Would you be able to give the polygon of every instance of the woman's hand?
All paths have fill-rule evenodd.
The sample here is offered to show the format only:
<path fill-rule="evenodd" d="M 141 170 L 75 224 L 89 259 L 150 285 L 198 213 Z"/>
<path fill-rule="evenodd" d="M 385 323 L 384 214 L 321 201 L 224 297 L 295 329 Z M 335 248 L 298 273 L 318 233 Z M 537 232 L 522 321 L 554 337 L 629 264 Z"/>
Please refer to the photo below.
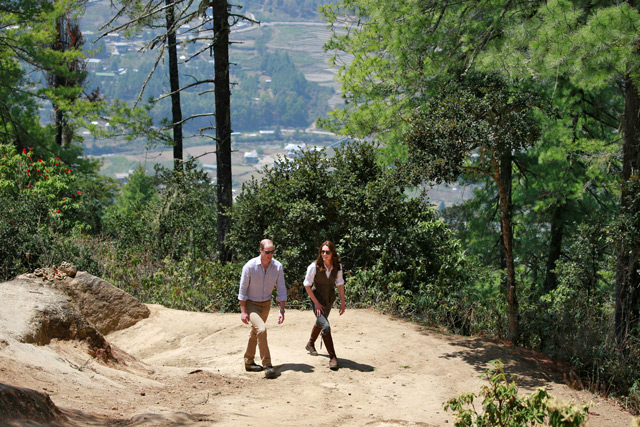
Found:
<path fill-rule="evenodd" d="M 324 314 L 324 307 L 316 301 L 315 303 L 314 301 L 315 311 L 315 315 L 318 316 Z"/>
<path fill-rule="evenodd" d="M 339 312 L 340 315 L 344 314 L 345 310 L 346 310 L 346 306 L 344 301 L 342 301 L 340 305 Z"/>

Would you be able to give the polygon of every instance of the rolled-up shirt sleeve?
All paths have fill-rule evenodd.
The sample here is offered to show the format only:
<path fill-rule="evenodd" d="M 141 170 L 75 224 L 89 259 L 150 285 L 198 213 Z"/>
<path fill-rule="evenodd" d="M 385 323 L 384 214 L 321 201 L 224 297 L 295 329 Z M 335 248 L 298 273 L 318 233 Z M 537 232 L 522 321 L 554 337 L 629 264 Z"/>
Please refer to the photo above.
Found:
<path fill-rule="evenodd" d="M 345 283 L 343 276 L 343 269 L 341 264 L 338 273 L 337 271 L 336 281 L 335 283 L 337 287 L 339 285 L 344 285 Z"/>
<path fill-rule="evenodd" d="M 285 283 L 283 268 L 281 266 L 279 269 L 278 276 L 276 280 L 276 286 L 278 297 L 278 301 L 286 301 L 287 297 L 287 291 Z"/>
<path fill-rule="evenodd" d="M 239 300 L 244 301 L 248 300 L 248 289 L 251 279 L 250 269 L 249 269 L 248 265 L 245 265 L 242 270 L 238 298 Z"/>
<path fill-rule="evenodd" d="M 315 262 L 308 266 L 303 284 L 306 288 L 306 286 L 311 286 L 313 283 L 315 277 L 316 271 L 316 266 Z"/>

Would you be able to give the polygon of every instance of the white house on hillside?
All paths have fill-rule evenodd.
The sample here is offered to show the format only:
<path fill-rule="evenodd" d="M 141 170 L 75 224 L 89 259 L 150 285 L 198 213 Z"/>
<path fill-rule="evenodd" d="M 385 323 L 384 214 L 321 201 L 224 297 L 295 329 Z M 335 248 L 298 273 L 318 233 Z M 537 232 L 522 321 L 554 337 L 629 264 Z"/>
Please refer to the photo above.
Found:
<path fill-rule="evenodd" d="M 254 164 L 258 163 L 258 155 L 256 150 L 252 150 L 254 151 L 246 152 L 244 155 L 244 161 L 249 164 Z"/>

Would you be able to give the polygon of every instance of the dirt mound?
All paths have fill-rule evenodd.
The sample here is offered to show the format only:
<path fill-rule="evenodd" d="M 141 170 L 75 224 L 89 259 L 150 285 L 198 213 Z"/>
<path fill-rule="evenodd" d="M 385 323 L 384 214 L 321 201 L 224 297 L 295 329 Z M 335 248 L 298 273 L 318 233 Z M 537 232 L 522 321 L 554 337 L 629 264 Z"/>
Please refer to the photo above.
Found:
<path fill-rule="evenodd" d="M 128 327 L 149 316 L 149 309 L 130 295 L 102 280 L 87 273 L 79 272 L 72 266 L 66 263 L 57 268 L 40 269 L 33 273 L 19 276 L 14 280 L 0 284 L 0 300 L 2 304 L 0 311 L 0 351 L 7 349 L 4 353 L 14 352 L 17 358 L 30 359 L 20 353 L 29 349 L 22 344 L 44 346 L 60 340 L 72 340 L 80 342 L 80 346 L 91 358 L 104 362 L 117 362 L 111 346 L 105 338 L 104 334 Z M 50 423 L 60 419 L 60 412 L 51 401 L 48 395 L 32 390 L 0 384 L 0 419 L 8 420 L 21 419 Z"/>
<path fill-rule="evenodd" d="M 104 334 L 126 328 L 149 316 L 149 309 L 130 295 L 101 279 L 84 272 L 77 272 L 74 266 L 64 263 L 59 268 L 40 269 L 33 273 L 19 276 L 15 280 L 0 284 L 0 300 L 5 301 L 9 306 L 0 313 L 9 327 L 4 333 L 21 342 L 42 345 L 49 344 L 52 339 L 60 339 L 87 340 L 91 356 L 100 358 L 106 361 L 113 358 L 109 344 L 104 338 Z"/>
<path fill-rule="evenodd" d="M 28 389 L 16 387 L 0 384 L 0 419 L 6 425 L 21 425 L 39 423 L 49 425 L 63 425 L 68 420 L 55 405 L 47 394 Z"/>

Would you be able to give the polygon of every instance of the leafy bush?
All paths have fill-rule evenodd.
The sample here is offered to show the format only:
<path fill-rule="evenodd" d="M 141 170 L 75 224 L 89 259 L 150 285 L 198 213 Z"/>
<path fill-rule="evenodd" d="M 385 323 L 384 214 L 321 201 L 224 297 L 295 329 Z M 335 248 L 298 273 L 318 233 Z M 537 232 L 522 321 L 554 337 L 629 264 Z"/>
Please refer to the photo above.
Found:
<path fill-rule="evenodd" d="M 521 300 L 521 311 L 523 330 L 523 343 L 529 347 L 538 349 L 553 357 L 570 363 L 587 388 L 609 395 L 627 396 L 636 381 L 640 381 L 640 363 L 637 350 L 640 346 L 640 341 L 630 335 L 624 349 L 616 344 L 613 325 L 614 313 L 613 277 L 611 272 L 615 270 L 615 254 L 611 253 L 610 234 L 612 229 L 598 219 L 591 224 L 584 224 L 579 228 L 581 237 L 576 239 L 565 251 L 566 257 L 558 262 L 556 268 L 558 283 L 556 288 L 545 294 L 536 289 L 523 292 Z M 633 412 L 639 409 L 631 398 L 628 406 Z"/>
<path fill-rule="evenodd" d="M 211 183 L 207 173 L 197 168 L 194 162 L 184 162 L 184 171 L 169 170 L 158 168 L 158 179 L 164 186 L 160 191 L 160 199 L 158 204 L 152 204 L 151 211 L 152 218 L 151 229 L 156 257 L 169 257 L 175 260 L 179 260 L 185 257 L 208 259 L 214 257 L 217 250 L 217 190 L 215 185 Z"/>
<path fill-rule="evenodd" d="M 26 197 L 14 197 L 4 194 L 0 194 L 0 203 L 4 208 L 0 210 L 0 239 L 2 243 L 0 247 L 0 280 L 5 280 L 13 277 L 18 274 L 34 269 L 42 264 L 43 251 L 50 246 L 51 234 L 48 228 L 44 226 L 49 219 L 49 210 L 45 201 L 40 196 Z"/>
<path fill-rule="evenodd" d="M 198 311 L 233 311 L 239 308 L 237 296 L 241 265 L 237 264 L 222 265 L 215 260 L 217 241 L 217 231 L 216 188 L 210 182 L 206 173 L 195 168 L 194 162 L 186 162 L 184 172 L 159 168 L 155 177 L 148 176 L 141 167 L 136 170 L 106 215 L 105 226 L 111 240 L 96 248 L 95 257 L 100 259 L 102 277 L 120 287 L 143 302 L 161 304 L 171 308 Z"/>
<path fill-rule="evenodd" d="M 230 263 L 223 265 L 216 260 L 184 257 L 178 261 L 170 258 L 158 259 L 153 258 L 151 249 L 145 252 L 136 249 L 128 252 L 129 258 L 123 259 L 121 249 L 117 243 L 94 237 L 80 235 L 75 237 L 54 242 L 56 250 L 67 255 L 67 259 L 80 269 L 102 278 L 130 294 L 142 302 L 163 305 L 170 308 L 194 311 L 213 311 L 230 312 L 239 310 L 237 295 L 242 264 Z"/>
<path fill-rule="evenodd" d="M 399 272 L 384 273 L 381 262 L 369 268 L 361 268 L 354 274 L 348 275 L 348 285 L 345 289 L 345 297 L 354 307 L 365 307 L 374 306 L 388 312 L 400 315 L 409 315 L 415 313 L 415 302 L 412 297 L 412 293 L 404 289 L 402 285 L 403 274 Z"/>
<path fill-rule="evenodd" d="M 4 207 L 0 213 L 0 238 L 2 242 L 0 249 L 0 279 L 6 279 L 41 266 L 61 261 L 53 250 L 53 242 L 57 235 L 67 235 L 77 228 L 86 228 L 84 192 L 80 191 L 78 180 L 70 167 L 57 157 L 40 158 L 30 149 L 24 149 L 19 153 L 13 145 L 0 145 L 0 202 Z"/>
<path fill-rule="evenodd" d="M 588 414 L 588 407 L 584 405 L 579 407 L 560 404 L 553 399 L 543 387 L 539 389 L 528 397 L 519 396 L 517 388 L 514 381 L 508 382 L 503 365 L 500 361 L 495 361 L 492 368 L 488 369 L 485 374 L 489 384 L 482 387 L 480 394 L 466 393 L 456 398 L 450 399 L 445 405 L 445 410 L 454 412 L 455 426 L 512 426 L 541 425 L 546 422 L 549 426 L 581 426 L 585 424 Z M 478 397 L 482 397 L 482 413 L 475 409 L 474 400 Z"/>
<path fill-rule="evenodd" d="M 159 168 L 156 178 L 147 175 L 143 169 L 139 168 L 133 173 L 130 181 L 124 185 L 121 193 L 116 199 L 116 203 L 106 212 L 105 229 L 122 252 L 122 261 L 132 256 L 160 261 L 167 257 L 178 261 L 184 257 L 208 259 L 215 255 L 217 244 L 217 226 L 216 189 L 204 171 L 196 169 L 192 162 L 186 162 L 184 171 L 176 171 Z"/>
<path fill-rule="evenodd" d="M 237 311 L 239 306 L 237 298 L 238 292 L 238 280 L 240 276 L 242 265 L 229 263 L 224 265 L 218 262 L 207 261 L 200 259 L 190 260 L 185 258 L 177 262 L 167 258 L 163 262 L 160 268 L 152 275 L 141 277 L 137 288 L 130 288 L 140 299 L 152 303 L 161 304 L 167 307 L 192 311 L 220 311 L 224 312 Z"/>

